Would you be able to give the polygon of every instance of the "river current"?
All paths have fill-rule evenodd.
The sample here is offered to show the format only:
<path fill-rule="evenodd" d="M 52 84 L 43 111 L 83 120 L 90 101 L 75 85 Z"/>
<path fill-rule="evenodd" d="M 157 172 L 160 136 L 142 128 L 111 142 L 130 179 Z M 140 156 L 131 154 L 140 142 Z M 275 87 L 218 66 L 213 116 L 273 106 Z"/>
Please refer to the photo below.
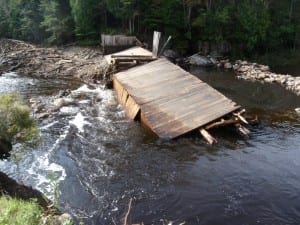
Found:
<path fill-rule="evenodd" d="M 25 100 L 34 97 L 50 102 L 60 90 L 71 89 L 73 95 L 81 96 L 76 106 L 63 107 L 57 115 L 38 123 L 42 142 L 36 147 L 27 151 L 18 150 L 7 160 L 0 161 L 0 170 L 22 183 L 38 189 L 50 198 L 58 202 L 61 210 L 70 213 L 78 223 L 82 222 L 86 225 L 93 224 L 120 224 L 127 210 L 129 201 L 133 199 L 128 222 L 133 223 L 156 224 L 250 225 L 258 224 L 267 225 L 300 225 L 300 117 L 294 109 L 300 106 L 300 98 L 274 84 L 263 84 L 237 80 L 231 72 L 190 68 L 192 73 L 247 109 L 250 115 L 257 115 L 260 120 L 259 125 L 251 127 L 251 134 L 247 139 L 230 129 L 222 129 L 213 133 L 219 142 L 213 146 L 208 146 L 200 136 L 195 134 L 169 141 L 159 139 L 147 131 L 137 122 L 128 120 L 122 108 L 117 102 L 113 91 L 105 89 L 101 86 L 90 87 L 77 81 L 40 79 L 20 76 L 12 73 L 0 76 L 0 93 L 18 92 Z"/>

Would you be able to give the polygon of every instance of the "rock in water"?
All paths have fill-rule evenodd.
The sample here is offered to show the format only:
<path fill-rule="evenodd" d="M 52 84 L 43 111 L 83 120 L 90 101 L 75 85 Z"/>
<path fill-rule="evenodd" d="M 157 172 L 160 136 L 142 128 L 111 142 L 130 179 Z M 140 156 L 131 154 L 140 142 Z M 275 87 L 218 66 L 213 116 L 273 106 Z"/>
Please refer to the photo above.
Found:
<path fill-rule="evenodd" d="M 228 62 L 224 64 L 224 68 L 227 69 L 232 69 L 232 64 L 229 62 Z"/>
<path fill-rule="evenodd" d="M 169 59 L 174 60 L 178 58 L 179 58 L 179 54 L 173 50 L 169 49 L 167 49 L 163 52 L 163 56 L 167 57 Z"/>
<path fill-rule="evenodd" d="M 202 66 L 213 66 L 214 64 L 208 57 L 197 54 L 193 54 L 195 55 L 189 56 L 187 60 L 189 64 L 193 65 Z"/>

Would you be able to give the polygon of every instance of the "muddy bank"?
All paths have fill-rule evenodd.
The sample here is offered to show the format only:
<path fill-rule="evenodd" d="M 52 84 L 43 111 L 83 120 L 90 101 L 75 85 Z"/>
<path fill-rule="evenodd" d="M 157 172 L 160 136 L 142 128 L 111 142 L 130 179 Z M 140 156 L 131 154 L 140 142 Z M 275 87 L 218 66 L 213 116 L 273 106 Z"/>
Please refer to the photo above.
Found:
<path fill-rule="evenodd" d="M 100 49 L 96 48 L 79 47 L 71 46 L 63 48 L 48 48 L 40 47 L 17 40 L 7 39 L 0 39 L 0 63 L 1 67 L 0 72 L 17 72 L 18 74 L 27 75 L 38 77 L 54 77 L 60 76 L 67 77 L 72 76 L 87 80 L 103 80 L 108 67 Z"/>

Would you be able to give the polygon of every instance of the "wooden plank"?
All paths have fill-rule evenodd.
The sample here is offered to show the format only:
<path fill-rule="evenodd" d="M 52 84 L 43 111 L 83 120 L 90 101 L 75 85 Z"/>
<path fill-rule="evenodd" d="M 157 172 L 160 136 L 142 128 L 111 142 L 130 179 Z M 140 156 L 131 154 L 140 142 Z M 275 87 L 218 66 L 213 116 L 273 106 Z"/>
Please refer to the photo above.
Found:
<path fill-rule="evenodd" d="M 176 106 L 170 105 L 171 108 L 163 107 L 165 108 L 160 108 L 156 110 L 152 109 L 148 115 L 147 111 L 143 110 L 149 121 L 151 121 L 153 130 L 159 134 L 164 135 L 166 129 L 171 133 L 176 130 L 180 129 L 183 134 L 198 127 L 205 125 L 209 121 L 223 116 L 231 112 L 232 107 L 228 112 L 223 110 L 219 112 L 217 111 L 219 110 L 213 111 L 216 107 L 216 105 L 221 104 L 226 108 L 226 105 L 224 105 L 224 101 L 220 100 L 219 102 L 214 101 L 214 102 L 209 103 L 209 101 L 205 102 L 204 107 L 199 107 L 196 105 L 178 107 L 178 111 L 176 110 Z M 180 120 L 184 125 L 188 126 L 188 129 L 184 128 L 176 127 L 176 120 Z M 165 114 L 168 115 L 166 120 Z M 236 105 L 236 109 L 240 108 Z M 163 114 L 157 113 L 159 112 L 163 112 Z M 176 137 L 176 132 L 173 136 Z"/>
<path fill-rule="evenodd" d="M 121 100 L 121 104 L 124 106 L 126 106 L 126 103 L 129 96 L 128 91 L 127 93 L 126 89 L 123 89 Z"/>
<path fill-rule="evenodd" d="M 126 50 L 116 53 L 112 54 L 115 56 L 121 55 L 134 56 L 136 55 L 141 56 L 152 57 L 152 53 L 149 51 L 140 47 L 134 47 L 130 48 Z M 105 55 L 104 57 L 106 61 L 110 64 L 111 64 L 112 60 L 111 54 L 109 55 Z"/>
<path fill-rule="evenodd" d="M 136 100 L 138 104 L 145 104 L 146 102 L 153 101 L 157 99 L 161 99 L 165 97 L 169 97 L 188 92 L 196 88 L 196 85 L 190 87 L 186 84 L 191 83 L 191 81 L 189 77 L 180 77 L 180 78 L 172 80 L 167 80 L 163 82 L 162 83 L 161 81 L 159 85 L 152 85 L 147 87 L 135 88 L 130 87 L 127 85 L 123 85 L 128 91 L 131 95 L 135 97 L 137 95 Z M 201 85 L 197 85 L 198 88 Z M 142 82 L 141 85 L 142 87 Z"/>
<path fill-rule="evenodd" d="M 117 74 L 113 75 L 119 80 L 122 81 L 126 81 L 133 80 L 140 76 L 143 77 L 151 76 L 154 77 L 158 77 L 168 72 L 173 71 L 178 71 L 179 69 L 175 67 L 172 67 L 167 70 L 162 70 L 162 68 L 161 67 L 165 65 L 165 62 L 160 60 L 157 60 L 153 62 L 160 62 L 159 64 L 155 63 L 156 64 L 149 63 L 144 66 L 144 65 L 132 68 L 125 72 L 121 72 Z M 151 64 L 152 66 L 148 68 L 147 65 L 149 65 Z M 142 66 L 142 70 L 140 69 Z"/>
<path fill-rule="evenodd" d="M 160 59 L 142 66 L 139 66 L 117 74 L 114 77 L 116 85 L 118 100 L 125 106 L 130 118 L 135 118 L 137 114 L 141 111 L 141 121 L 152 130 L 160 137 L 167 138 L 174 138 L 191 131 L 202 128 L 208 124 L 219 119 L 228 114 L 234 112 L 241 107 L 202 81 L 166 60 L 167 59 Z"/>
<path fill-rule="evenodd" d="M 115 91 L 116 91 L 118 102 L 121 103 L 122 96 L 123 90 L 124 89 L 117 79 L 113 79 L 113 86 Z"/>
<path fill-rule="evenodd" d="M 137 116 L 140 110 L 140 107 L 131 96 L 128 96 L 128 98 L 125 106 L 127 114 L 129 118 L 134 120 Z"/>

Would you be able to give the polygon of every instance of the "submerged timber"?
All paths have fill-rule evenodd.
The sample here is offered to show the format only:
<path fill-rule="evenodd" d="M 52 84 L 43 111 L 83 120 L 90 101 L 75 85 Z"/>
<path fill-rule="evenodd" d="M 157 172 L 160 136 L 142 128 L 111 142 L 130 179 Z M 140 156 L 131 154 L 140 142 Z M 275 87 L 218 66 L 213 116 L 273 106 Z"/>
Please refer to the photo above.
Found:
<path fill-rule="evenodd" d="M 116 92 L 118 100 L 124 107 L 128 115 L 131 119 L 135 119 L 139 118 L 143 124 L 150 128 L 156 134 L 162 138 L 172 139 L 198 129 L 201 134 L 209 143 L 213 143 L 217 141 L 206 131 L 218 126 L 234 125 L 243 133 L 247 134 L 250 132 L 240 124 L 248 122 L 240 115 L 245 111 L 241 107 L 204 82 L 164 58 L 155 59 L 148 51 L 148 63 L 131 68 L 114 74 L 113 79 L 113 85 Z M 122 59 L 132 59 L 129 65 L 136 64 L 140 58 L 146 59 L 146 54 L 141 55 L 145 50 L 137 47 L 133 49 L 105 57 L 112 63 L 118 66 L 118 56 Z"/>

